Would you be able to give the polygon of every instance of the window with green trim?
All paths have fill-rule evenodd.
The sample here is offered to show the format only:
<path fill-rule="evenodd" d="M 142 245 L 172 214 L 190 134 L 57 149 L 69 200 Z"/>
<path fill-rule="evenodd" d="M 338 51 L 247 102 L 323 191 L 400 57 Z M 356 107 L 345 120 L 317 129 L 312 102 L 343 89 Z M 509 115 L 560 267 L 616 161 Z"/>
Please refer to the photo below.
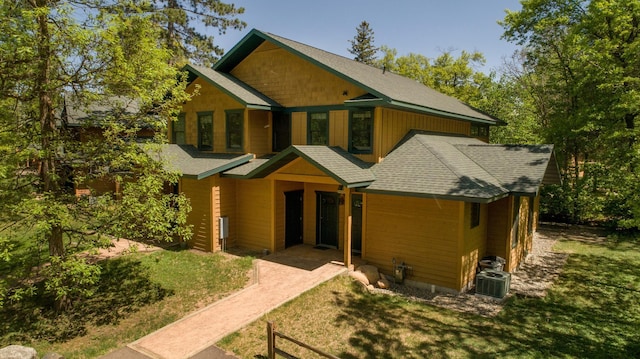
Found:
<path fill-rule="evenodd" d="M 359 154 L 365 154 L 372 153 L 373 133 L 373 109 L 365 109 L 361 110 L 354 110 L 350 112 L 349 133 L 349 152 Z"/>
<path fill-rule="evenodd" d="M 244 118 L 242 110 L 235 110 L 231 111 L 226 111 L 226 147 L 227 151 L 243 151 L 243 127 Z"/>
<path fill-rule="evenodd" d="M 474 137 L 489 137 L 489 125 L 471 124 L 470 134 Z"/>
<path fill-rule="evenodd" d="M 200 112 L 197 114 L 198 134 L 198 149 L 204 151 L 213 151 L 213 112 Z"/>
<path fill-rule="evenodd" d="M 317 112 L 308 114 L 307 133 L 307 144 L 312 145 L 329 145 L 329 117 L 327 112 Z"/>
<path fill-rule="evenodd" d="M 171 142 L 175 144 L 186 144 L 185 127 L 185 113 L 180 113 L 177 118 L 177 120 L 172 122 Z"/>

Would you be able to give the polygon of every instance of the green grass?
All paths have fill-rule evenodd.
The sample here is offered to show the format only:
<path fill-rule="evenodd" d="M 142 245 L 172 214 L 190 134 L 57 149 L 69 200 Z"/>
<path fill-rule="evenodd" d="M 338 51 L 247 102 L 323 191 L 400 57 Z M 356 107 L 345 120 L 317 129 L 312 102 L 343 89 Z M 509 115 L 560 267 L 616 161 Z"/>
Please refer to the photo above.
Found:
<path fill-rule="evenodd" d="M 252 257 L 234 259 L 218 254 L 197 253 L 190 251 L 162 251 L 149 254 L 138 253 L 114 259 L 103 261 L 101 279 L 94 296 L 80 303 L 75 303 L 71 312 L 57 313 L 50 309 L 49 298 L 36 297 L 32 300 L 6 306 L 0 310 L 0 347 L 18 343 L 34 347 L 39 353 L 56 352 L 68 358 L 95 358 L 115 348 L 123 346 L 178 319 L 191 312 L 243 287 L 247 281 L 246 273 L 251 269 Z"/>
<path fill-rule="evenodd" d="M 342 358 L 492 358 L 496 357 L 517 358 L 640 358 L 640 244 L 635 238 L 611 238 L 606 241 L 576 241 L 562 240 L 555 245 L 557 250 L 571 253 L 562 274 L 545 298 L 511 297 L 500 314 L 494 319 L 456 312 L 401 298 L 364 292 L 347 277 L 337 278 L 310 291 L 284 306 L 270 313 L 246 328 L 223 339 L 218 345 L 234 352 L 242 358 L 253 358 L 257 355 L 266 355 L 266 321 L 273 321 L 281 332 Z M 299 357 L 314 358 L 313 353 L 279 340 L 285 350 Z"/>

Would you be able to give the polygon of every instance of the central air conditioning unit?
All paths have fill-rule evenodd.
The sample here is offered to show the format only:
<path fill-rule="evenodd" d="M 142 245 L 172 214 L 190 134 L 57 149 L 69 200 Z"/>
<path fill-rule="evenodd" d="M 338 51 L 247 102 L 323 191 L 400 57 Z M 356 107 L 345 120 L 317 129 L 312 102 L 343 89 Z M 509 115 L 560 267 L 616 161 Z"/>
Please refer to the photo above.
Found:
<path fill-rule="evenodd" d="M 501 299 L 507 295 L 510 285 L 511 273 L 489 269 L 486 269 L 477 274 L 476 279 L 476 294 L 488 296 Z"/>

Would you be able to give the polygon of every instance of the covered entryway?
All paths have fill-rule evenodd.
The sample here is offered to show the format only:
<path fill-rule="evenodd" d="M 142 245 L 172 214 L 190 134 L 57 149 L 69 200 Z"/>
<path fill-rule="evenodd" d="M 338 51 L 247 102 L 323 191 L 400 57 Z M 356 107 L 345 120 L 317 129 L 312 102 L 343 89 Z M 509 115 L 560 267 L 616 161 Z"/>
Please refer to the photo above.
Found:
<path fill-rule="evenodd" d="M 337 193 L 323 192 L 316 192 L 316 202 L 317 206 L 316 213 L 316 245 L 320 246 L 324 246 L 332 248 L 338 248 L 339 228 L 339 198 Z"/>
<path fill-rule="evenodd" d="M 285 248 L 304 243 L 303 242 L 303 199 L 304 191 L 302 190 L 285 192 Z"/>

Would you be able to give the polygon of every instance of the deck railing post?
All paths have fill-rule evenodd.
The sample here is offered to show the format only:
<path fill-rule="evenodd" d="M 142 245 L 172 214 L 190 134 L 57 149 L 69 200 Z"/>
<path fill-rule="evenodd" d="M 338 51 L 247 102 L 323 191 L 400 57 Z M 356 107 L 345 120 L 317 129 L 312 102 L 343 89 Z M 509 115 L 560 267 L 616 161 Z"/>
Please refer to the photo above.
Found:
<path fill-rule="evenodd" d="M 273 322 L 267 322 L 267 332 L 268 354 L 268 359 L 274 359 L 276 358 L 275 349 L 275 326 Z"/>

